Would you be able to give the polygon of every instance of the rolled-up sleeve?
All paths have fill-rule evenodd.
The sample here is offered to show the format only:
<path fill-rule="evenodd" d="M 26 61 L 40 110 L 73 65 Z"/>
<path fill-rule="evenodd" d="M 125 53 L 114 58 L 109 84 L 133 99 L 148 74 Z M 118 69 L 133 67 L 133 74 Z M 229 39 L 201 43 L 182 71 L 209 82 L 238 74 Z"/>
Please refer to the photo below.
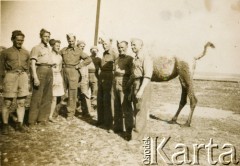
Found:
<path fill-rule="evenodd" d="M 30 56 L 30 60 L 34 60 L 38 61 L 39 51 L 37 47 L 33 47 L 33 49 L 31 51 Z"/>
<path fill-rule="evenodd" d="M 84 66 L 85 66 L 89 65 L 92 61 L 92 58 L 86 54 L 87 53 L 82 52 L 80 57 L 82 57 L 80 58 L 84 60 L 79 64 L 79 66 L 80 68 Z"/>
<path fill-rule="evenodd" d="M 143 64 L 143 76 L 144 78 L 148 78 L 151 79 L 153 72 L 153 62 L 151 57 L 150 56 L 146 56 L 148 57 L 145 57 Z"/>

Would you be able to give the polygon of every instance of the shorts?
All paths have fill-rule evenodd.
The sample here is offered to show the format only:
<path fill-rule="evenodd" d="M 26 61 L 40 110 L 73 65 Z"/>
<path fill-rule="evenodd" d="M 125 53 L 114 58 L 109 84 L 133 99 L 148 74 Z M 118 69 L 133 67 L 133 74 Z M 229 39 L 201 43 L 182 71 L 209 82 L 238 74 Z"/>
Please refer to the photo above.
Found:
<path fill-rule="evenodd" d="M 25 72 L 17 73 L 19 72 L 7 72 L 4 78 L 3 83 L 3 97 L 7 98 L 24 97 L 28 95 L 29 95 L 29 79 L 27 73 Z"/>

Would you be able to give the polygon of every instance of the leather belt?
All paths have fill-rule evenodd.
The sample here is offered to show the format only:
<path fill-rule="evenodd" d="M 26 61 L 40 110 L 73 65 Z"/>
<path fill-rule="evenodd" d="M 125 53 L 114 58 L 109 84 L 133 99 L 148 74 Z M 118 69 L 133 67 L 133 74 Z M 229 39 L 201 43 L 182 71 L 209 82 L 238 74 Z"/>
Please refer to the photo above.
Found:
<path fill-rule="evenodd" d="M 79 65 L 77 64 L 74 65 L 70 64 L 64 64 L 64 67 L 67 68 L 76 68 L 76 65 Z"/>
<path fill-rule="evenodd" d="M 50 64 L 43 63 L 39 64 L 35 64 L 39 67 L 46 67 L 50 68 L 56 65 L 57 64 Z"/>
<path fill-rule="evenodd" d="M 114 73 L 114 76 L 117 77 L 130 77 L 130 74 L 122 73 Z"/>
<path fill-rule="evenodd" d="M 96 71 L 96 69 L 89 69 L 88 72 L 91 73 L 95 73 Z"/>
<path fill-rule="evenodd" d="M 10 71 L 6 71 L 12 73 L 22 74 L 27 71 L 21 70 L 8 70 Z"/>

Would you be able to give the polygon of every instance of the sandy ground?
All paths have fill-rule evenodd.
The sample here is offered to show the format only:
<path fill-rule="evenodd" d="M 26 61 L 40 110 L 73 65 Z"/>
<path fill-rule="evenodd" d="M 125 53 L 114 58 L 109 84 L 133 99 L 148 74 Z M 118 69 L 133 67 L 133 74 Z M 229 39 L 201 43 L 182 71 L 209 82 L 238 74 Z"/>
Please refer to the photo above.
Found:
<path fill-rule="evenodd" d="M 132 144 L 124 140 L 121 135 L 106 132 L 106 130 L 97 127 L 92 124 L 96 121 L 96 112 L 92 110 L 93 120 L 83 119 L 80 115 L 70 122 L 66 121 L 63 117 L 58 117 L 58 123 L 50 124 L 46 126 L 37 126 L 32 132 L 23 134 L 16 132 L 12 129 L 10 136 L 0 136 L 1 165 L 6 166 L 23 166 L 54 165 L 106 166 L 133 166 L 142 165 L 143 155 L 143 141 Z M 211 137 L 214 143 L 218 144 L 219 148 L 213 150 L 213 159 L 218 161 L 218 156 L 224 152 L 229 151 L 229 149 L 222 150 L 223 144 L 230 143 L 236 147 L 238 160 L 240 160 L 240 119 L 239 108 L 237 104 L 240 100 L 236 97 L 239 93 L 239 85 L 226 83 L 201 82 L 197 82 L 195 87 L 203 87 L 197 91 L 199 98 L 199 104 L 194 113 L 192 124 L 190 128 L 179 127 L 187 120 L 190 105 L 186 105 L 179 117 L 178 124 L 169 124 L 168 122 L 176 112 L 178 105 L 180 91 L 178 90 L 179 86 L 176 82 L 170 82 L 169 86 L 166 83 L 154 85 L 152 88 L 155 93 L 153 94 L 150 106 L 150 117 L 148 123 L 148 131 L 145 135 L 153 138 L 158 137 L 160 143 L 163 138 L 171 137 L 169 141 L 163 149 L 170 158 L 172 154 L 179 151 L 174 148 L 178 142 L 189 146 L 190 160 L 194 157 L 192 144 L 208 144 Z M 203 149 L 199 151 L 199 159 L 200 165 L 205 166 L 210 165 L 207 160 L 207 151 Z M 158 155 L 158 165 L 166 165 Z M 217 98 L 214 95 L 219 93 L 225 94 L 225 96 L 221 95 Z M 219 91 L 219 85 L 221 85 L 225 91 Z M 216 93 L 207 93 L 210 89 Z M 232 94 L 231 88 L 235 94 Z M 179 160 L 183 159 L 180 156 Z"/>

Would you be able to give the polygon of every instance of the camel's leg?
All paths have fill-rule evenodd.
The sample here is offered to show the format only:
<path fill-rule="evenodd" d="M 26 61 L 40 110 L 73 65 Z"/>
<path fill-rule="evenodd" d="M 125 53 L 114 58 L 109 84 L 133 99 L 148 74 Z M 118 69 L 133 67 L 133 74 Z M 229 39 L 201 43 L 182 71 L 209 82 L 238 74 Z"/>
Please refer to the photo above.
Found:
<path fill-rule="evenodd" d="M 179 105 L 179 107 L 175 115 L 169 123 L 173 124 L 176 123 L 178 117 L 183 107 L 186 105 L 187 101 L 187 89 L 180 76 L 179 79 L 181 84 L 182 90 L 181 99 Z"/>
<path fill-rule="evenodd" d="M 190 100 L 190 110 L 191 108 L 189 116 L 187 122 L 182 126 L 190 127 L 191 122 L 194 110 L 197 104 L 197 102 L 198 102 L 194 92 L 193 85 L 192 83 L 191 86 L 189 86 L 188 92 L 188 96 Z M 191 80 L 192 82 L 194 81 L 192 80 Z"/>
<path fill-rule="evenodd" d="M 181 79 L 181 84 L 186 88 L 187 94 L 188 98 L 189 97 L 190 102 L 190 106 L 191 110 L 187 121 L 184 125 L 181 126 L 185 126 L 190 127 L 191 122 L 193 114 L 195 108 L 197 103 L 197 99 L 194 92 L 193 81 L 193 72 L 191 71 L 192 69 L 187 62 L 181 61 L 179 61 L 178 64 L 178 72 Z"/>
<path fill-rule="evenodd" d="M 185 75 L 184 79 L 185 77 L 185 79 L 187 90 L 187 94 L 189 98 L 190 102 L 190 110 L 191 108 L 190 112 L 187 122 L 183 125 L 182 126 L 190 127 L 191 122 L 194 110 L 197 104 L 197 99 L 195 95 L 194 89 L 192 76 L 190 70 L 188 73 L 190 74 Z"/>

